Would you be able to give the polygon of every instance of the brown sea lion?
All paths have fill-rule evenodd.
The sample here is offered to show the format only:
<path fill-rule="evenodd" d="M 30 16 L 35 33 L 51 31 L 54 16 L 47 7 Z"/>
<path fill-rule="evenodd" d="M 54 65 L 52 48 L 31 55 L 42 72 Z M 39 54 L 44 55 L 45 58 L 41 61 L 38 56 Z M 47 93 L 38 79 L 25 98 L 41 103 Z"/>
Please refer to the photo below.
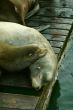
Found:
<path fill-rule="evenodd" d="M 36 30 L 32 28 L 20 25 L 20 24 L 5 22 L 0 22 L 0 42 L 3 42 L 8 44 L 9 45 L 14 46 L 18 46 L 20 47 L 26 45 L 32 44 L 32 45 L 34 44 L 38 46 L 38 48 L 42 49 L 46 49 L 47 53 L 43 56 L 33 62 L 29 67 L 31 71 L 31 79 L 32 85 L 34 88 L 38 88 L 39 89 L 46 83 L 47 83 L 52 80 L 52 79 L 55 75 L 55 72 L 57 68 L 57 59 L 55 54 L 50 44 L 43 35 Z M 12 68 L 12 70 L 16 68 L 19 70 L 21 67 L 24 68 L 24 64 L 25 60 L 24 59 L 24 63 L 22 59 L 23 54 L 20 54 L 21 57 L 17 57 L 17 60 L 13 60 L 15 61 L 13 62 L 7 62 L 8 61 L 8 60 L 4 63 L 0 62 L 0 66 L 2 66 L 2 68 L 9 70 L 9 68 L 13 67 Z M 18 67 L 18 68 L 14 66 L 14 64 L 19 66 Z M 26 62 L 25 64 L 27 64 L 27 59 Z M 13 52 L 12 52 L 13 54 L 15 53 Z M 8 63 L 8 66 L 7 64 L 5 63 Z M 22 53 L 24 53 L 23 51 Z M 14 58 L 16 59 L 16 57 Z M 14 28 L 11 28 L 12 27 Z"/>
<path fill-rule="evenodd" d="M 34 14 L 39 10 L 39 4 L 38 4 L 38 0 L 9 0 L 10 2 L 14 4 L 16 12 L 20 15 L 22 22 L 25 25 L 25 21 L 24 21 L 25 18 L 28 18 Z M 28 13 L 29 10 L 31 10 L 29 13 Z M 28 16 L 26 17 L 26 15 Z M 28 13 L 28 15 L 27 14 Z M 32 8 L 33 7 L 33 8 Z M 32 10 L 31 9 L 32 9 Z"/>

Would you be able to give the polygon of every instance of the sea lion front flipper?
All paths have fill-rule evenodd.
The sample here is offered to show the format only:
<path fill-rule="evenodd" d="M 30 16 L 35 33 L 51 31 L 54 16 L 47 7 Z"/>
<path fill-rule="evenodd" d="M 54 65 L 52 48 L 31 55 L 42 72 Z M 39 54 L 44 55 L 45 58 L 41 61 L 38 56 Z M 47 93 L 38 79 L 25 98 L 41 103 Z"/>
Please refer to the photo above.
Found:
<path fill-rule="evenodd" d="M 11 61 L 18 59 L 22 59 L 23 57 L 23 59 L 28 61 L 32 60 L 33 61 L 43 56 L 47 53 L 47 49 L 43 48 L 41 48 L 36 44 L 30 44 L 22 46 L 16 46 L 5 43 L 0 43 L 0 60 Z"/>

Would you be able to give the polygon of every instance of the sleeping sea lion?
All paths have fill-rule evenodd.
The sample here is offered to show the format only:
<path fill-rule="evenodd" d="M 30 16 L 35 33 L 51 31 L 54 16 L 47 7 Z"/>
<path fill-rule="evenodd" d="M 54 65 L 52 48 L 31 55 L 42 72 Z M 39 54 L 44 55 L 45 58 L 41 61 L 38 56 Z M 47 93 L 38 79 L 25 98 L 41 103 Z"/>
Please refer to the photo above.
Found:
<path fill-rule="evenodd" d="M 23 24 L 25 25 L 24 19 L 27 18 L 28 18 L 32 16 L 34 14 L 39 10 L 39 7 L 38 0 L 9 0 L 10 2 L 14 4 L 16 12 L 20 15 L 21 19 Z M 30 10 L 31 10 L 29 13 L 27 12 Z M 27 17 L 25 16 L 27 15 Z M 27 14 L 28 13 L 28 16 Z"/>
<path fill-rule="evenodd" d="M 51 81 L 55 74 L 55 72 L 57 68 L 57 59 L 55 54 L 50 44 L 47 40 L 41 33 L 34 29 L 29 27 L 23 26 L 19 24 L 6 22 L 0 22 L 0 42 L 3 42 L 9 44 L 7 45 L 16 46 L 20 46 L 18 47 L 31 44 L 33 45 L 33 44 L 37 45 L 40 49 L 44 49 L 45 51 L 45 48 L 47 52 L 38 59 L 36 60 L 31 64 L 29 66 L 31 73 L 31 79 L 32 85 L 36 90 L 37 88 L 40 89 L 45 83 L 49 83 L 47 82 Z M 17 57 L 17 62 L 15 59 L 15 62 L 13 63 L 14 62 L 7 62 L 10 63 L 10 65 L 6 65 L 4 62 L 3 65 L 0 61 L 0 66 L 2 66 L 2 68 L 10 70 L 9 69 L 10 67 L 8 66 L 12 66 L 12 70 L 13 69 L 15 69 L 14 65 L 13 67 L 14 64 L 20 66 L 18 67 L 19 68 L 15 67 L 19 70 L 20 67 L 21 69 L 21 64 L 23 69 L 24 67 L 24 66 L 25 61 L 23 62 L 22 58 L 22 54 L 20 54 L 21 56 L 21 60 L 20 57 Z M 13 54 L 15 53 L 13 52 L 12 52 Z M 24 53 L 23 51 L 22 53 Z M 14 58 L 16 59 L 16 57 Z M 8 61 L 7 59 L 6 63 L 7 61 Z M 11 28 L 12 27 L 14 28 Z"/>

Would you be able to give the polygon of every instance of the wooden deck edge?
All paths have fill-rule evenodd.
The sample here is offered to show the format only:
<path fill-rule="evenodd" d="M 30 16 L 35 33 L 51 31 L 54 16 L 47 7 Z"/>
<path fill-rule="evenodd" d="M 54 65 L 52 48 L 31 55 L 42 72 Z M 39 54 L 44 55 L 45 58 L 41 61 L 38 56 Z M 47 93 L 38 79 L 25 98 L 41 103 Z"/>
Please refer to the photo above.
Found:
<path fill-rule="evenodd" d="M 61 61 L 61 57 L 62 59 L 64 55 L 64 51 L 67 45 L 67 43 L 71 35 L 73 28 L 73 22 L 67 36 L 62 48 L 59 54 L 58 61 Z"/>
<path fill-rule="evenodd" d="M 55 83 L 57 79 L 58 74 L 57 73 L 56 71 L 56 78 L 54 78 L 54 79 L 50 84 L 50 85 L 45 86 L 43 89 L 43 91 L 36 106 L 35 109 L 36 110 L 46 110 L 47 106 L 49 103 L 52 91 Z M 70 30 L 67 36 L 62 49 L 60 52 L 59 56 L 58 57 L 58 65 L 60 65 L 62 60 L 64 57 L 64 51 L 67 45 L 67 43 L 69 39 L 73 29 L 73 22 L 70 29 Z"/>

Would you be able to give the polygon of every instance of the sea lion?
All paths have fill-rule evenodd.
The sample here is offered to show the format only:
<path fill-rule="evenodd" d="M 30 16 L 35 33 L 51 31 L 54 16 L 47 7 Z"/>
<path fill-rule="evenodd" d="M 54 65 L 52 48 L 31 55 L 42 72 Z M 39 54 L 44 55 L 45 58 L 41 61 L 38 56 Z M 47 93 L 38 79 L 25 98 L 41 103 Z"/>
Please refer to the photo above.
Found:
<path fill-rule="evenodd" d="M 29 27 L 23 26 L 19 24 L 6 22 L 0 22 L 0 42 L 4 42 L 14 46 L 20 46 L 32 44 L 36 44 L 40 49 L 46 49 L 46 51 L 47 51 L 45 55 L 34 61 L 29 67 L 31 72 L 31 77 L 30 75 L 31 79 L 32 85 L 36 90 L 38 88 L 39 89 L 46 83 L 47 83 L 52 80 L 53 76 L 55 75 L 55 71 L 57 68 L 57 59 L 55 54 L 50 44 L 44 36 L 39 32 L 35 29 Z M 7 69 L 11 68 L 9 66 L 5 65 L 8 67 L 5 68 L 5 67 L 4 63 L 3 65 L 1 65 L 2 63 L 0 65 L 0 66 L 4 67 L 3 68 Z M 20 69 L 22 63 L 23 66 L 22 67 L 24 66 L 21 60 L 21 63 L 19 66 Z M 17 63 L 20 63 L 19 61 Z M 11 28 L 12 27 L 14 28 Z M 11 65 L 11 62 L 10 63 Z"/>
<path fill-rule="evenodd" d="M 21 19 L 23 24 L 25 25 L 24 19 L 27 18 L 31 17 L 32 15 L 36 13 L 39 9 L 39 7 L 38 0 L 9 0 L 10 2 L 14 4 L 16 12 L 20 15 Z M 31 11 L 28 13 L 28 12 L 30 9 Z M 27 12 L 28 14 L 26 18 L 26 16 Z"/>

